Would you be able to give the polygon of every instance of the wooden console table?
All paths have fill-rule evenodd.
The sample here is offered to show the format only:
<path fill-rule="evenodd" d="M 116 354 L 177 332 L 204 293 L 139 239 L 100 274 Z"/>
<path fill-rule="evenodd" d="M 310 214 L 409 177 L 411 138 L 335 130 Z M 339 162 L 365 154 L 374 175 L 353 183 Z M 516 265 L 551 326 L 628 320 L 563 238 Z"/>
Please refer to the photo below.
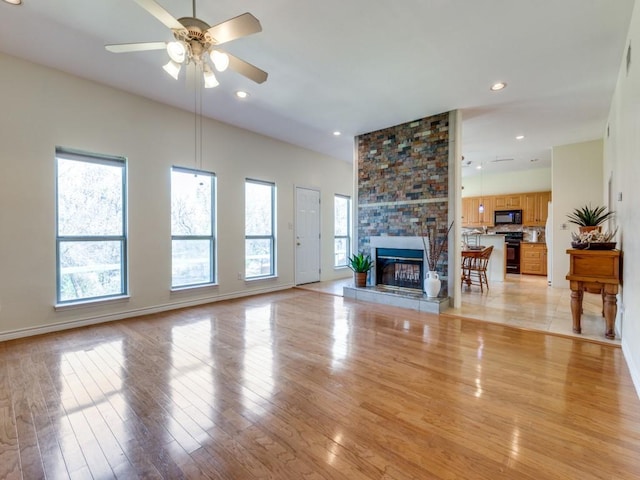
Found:
<path fill-rule="evenodd" d="M 583 292 L 601 294 L 603 301 L 603 314 L 606 326 L 605 338 L 615 339 L 614 324 L 617 312 L 616 296 L 618 292 L 618 286 L 620 282 L 620 250 L 589 250 L 569 249 L 565 252 L 570 255 L 570 270 L 565 279 L 570 280 L 571 298 L 571 307 L 573 322 L 573 331 L 581 334 L 581 321 Z"/>

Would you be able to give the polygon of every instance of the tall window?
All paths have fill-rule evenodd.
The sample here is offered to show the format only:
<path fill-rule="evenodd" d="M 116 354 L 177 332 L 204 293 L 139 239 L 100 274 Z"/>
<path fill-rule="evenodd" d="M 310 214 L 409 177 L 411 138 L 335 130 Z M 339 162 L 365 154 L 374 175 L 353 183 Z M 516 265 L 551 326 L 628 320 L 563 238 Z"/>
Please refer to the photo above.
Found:
<path fill-rule="evenodd" d="M 171 174 L 171 223 L 172 245 L 172 287 L 182 287 L 212 283 L 215 279 L 214 269 L 215 249 L 214 235 L 215 231 L 214 205 L 215 193 L 215 174 L 182 168 L 174 167 Z"/>
<path fill-rule="evenodd" d="M 335 195 L 334 200 L 334 266 L 338 267 L 347 266 L 347 260 L 349 255 L 351 243 L 350 232 L 350 228 L 351 202 L 350 197 L 341 195 Z"/>
<path fill-rule="evenodd" d="M 123 295 L 127 293 L 126 226 L 126 163 L 124 158 L 89 154 L 56 147 L 56 213 L 57 303 L 92 300 Z"/>
<path fill-rule="evenodd" d="M 250 279 L 275 275 L 275 184 L 247 179 L 245 183 L 245 278 Z"/>

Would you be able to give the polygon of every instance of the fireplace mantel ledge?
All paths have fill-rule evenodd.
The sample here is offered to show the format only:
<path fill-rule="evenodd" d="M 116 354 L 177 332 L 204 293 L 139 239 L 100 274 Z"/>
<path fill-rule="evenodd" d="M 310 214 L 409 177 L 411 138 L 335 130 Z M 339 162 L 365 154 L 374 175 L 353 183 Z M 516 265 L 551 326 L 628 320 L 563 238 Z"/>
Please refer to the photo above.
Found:
<path fill-rule="evenodd" d="M 370 239 L 370 245 L 372 249 L 377 248 L 387 248 L 410 249 L 423 250 L 424 248 L 422 237 L 418 236 L 372 236 Z"/>

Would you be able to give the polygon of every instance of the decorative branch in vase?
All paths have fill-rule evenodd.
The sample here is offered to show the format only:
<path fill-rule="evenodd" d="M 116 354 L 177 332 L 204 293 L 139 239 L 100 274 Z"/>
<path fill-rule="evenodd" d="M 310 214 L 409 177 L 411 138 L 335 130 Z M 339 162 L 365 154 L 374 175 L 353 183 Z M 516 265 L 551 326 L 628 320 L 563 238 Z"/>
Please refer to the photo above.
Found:
<path fill-rule="evenodd" d="M 437 222 L 434 224 L 425 226 L 421 224 L 421 228 L 420 232 L 427 258 L 428 271 L 437 271 L 437 266 L 444 251 L 447 245 L 448 236 L 453 226 L 454 222 L 452 221 L 447 230 L 446 234 L 438 241 L 437 234 Z"/>
<path fill-rule="evenodd" d="M 425 226 L 421 224 L 421 235 L 427 260 L 427 264 L 429 271 L 424 282 L 424 290 L 429 298 L 434 298 L 438 297 L 441 287 L 441 281 L 436 271 L 440 259 L 447 245 L 448 236 L 450 231 L 453 226 L 453 221 L 449 226 L 445 235 L 441 237 L 439 243 L 437 236 L 437 222 L 433 225 L 427 225 L 425 233 Z"/>

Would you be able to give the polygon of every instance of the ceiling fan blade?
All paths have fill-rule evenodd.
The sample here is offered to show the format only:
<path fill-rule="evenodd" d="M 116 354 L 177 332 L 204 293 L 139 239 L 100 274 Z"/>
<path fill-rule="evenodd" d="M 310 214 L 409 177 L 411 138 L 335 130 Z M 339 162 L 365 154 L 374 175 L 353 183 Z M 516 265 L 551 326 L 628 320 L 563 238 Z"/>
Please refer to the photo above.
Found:
<path fill-rule="evenodd" d="M 157 50 L 166 49 L 167 45 L 166 42 L 145 42 L 143 43 L 113 44 L 109 45 L 105 45 L 105 49 L 110 52 L 115 53 L 124 53 L 142 51 Z"/>
<path fill-rule="evenodd" d="M 251 64 L 240 59 L 232 55 L 227 53 L 229 60 L 229 68 L 244 76 L 257 83 L 262 83 L 266 81 L 268 77 L 268 73 Z"/>
<path fill-rule="evenodd" d="M 213 26 L 206 31 L 212 38 L 213 44 L 219 45 L 230 41 L 239 38 L 253 34 L 262 31 L 261 25 L 258 19 L 248 12 Z"/>
<path fill-rule="evenodd" d="M 184 29 L 184 26 L 174 17 L 162 7 L 153 0 L 133 0 L 146 10 L 157 19 L 166 26 L 171 29 Z"/>

